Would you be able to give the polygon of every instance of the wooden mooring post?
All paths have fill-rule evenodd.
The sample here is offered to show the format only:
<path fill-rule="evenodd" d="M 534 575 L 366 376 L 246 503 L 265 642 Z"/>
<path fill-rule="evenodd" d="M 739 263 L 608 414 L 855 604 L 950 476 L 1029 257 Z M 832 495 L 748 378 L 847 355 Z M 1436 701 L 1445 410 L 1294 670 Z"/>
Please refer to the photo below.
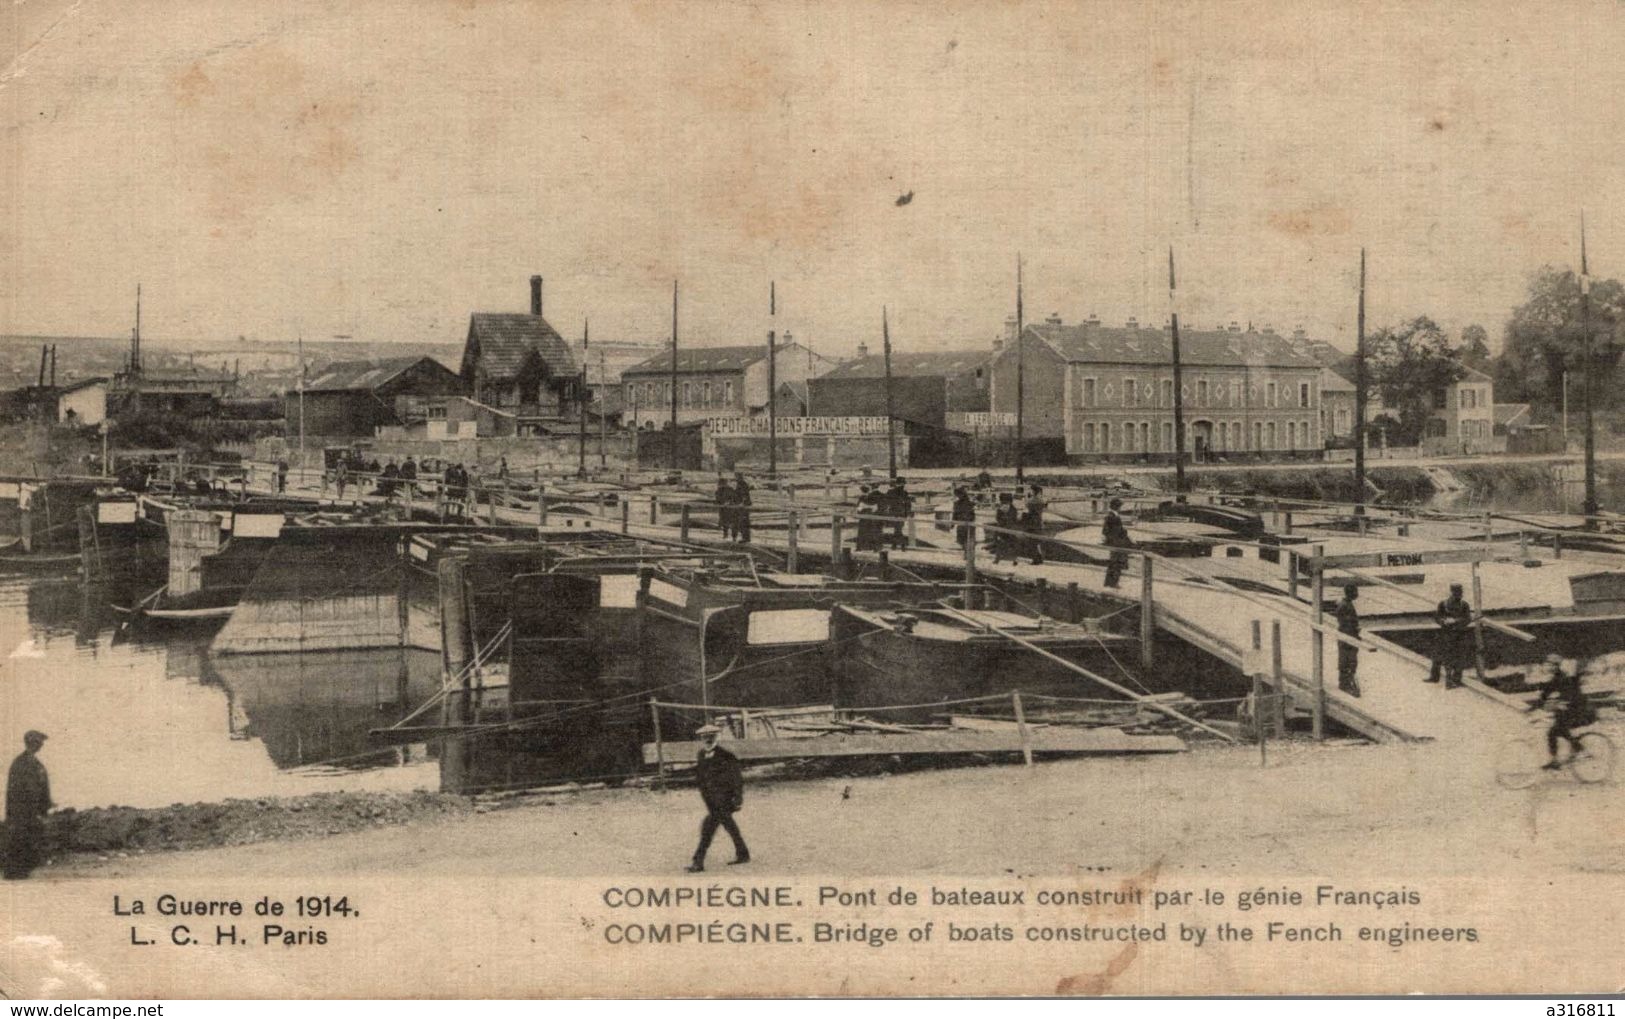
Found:
<path fill-rule="evenodd" d="M 1281 623 L 1279 619 L 1272 619 L 1271 624 L 1271 685 L 1278 695 L 1284 691 L 1284 676 L 1282 652 Z"/>
<path fill-rule="evenodd" d="M 1019 690 L 1012 694 L 1013 709 L 1018 728 L 1024 763 L 1027 768 L 1033 767 L 1034 762 L 1029 729 L 1026 723 L 1022 698 Z"/>
<path fill-rule="evenodd" d="M 1141 558 L 1141 610 L 1139 630 L 1140 642 L 1140 662 L 1143 673 L 1149 676 L 1154 664 L 1155 603 L 1154 598 L 1154 570 L 1152 557 L 1142 553 Z"/>
<path fill-rule="evenodd" d="M 838 575 L 842 546 L 842 537 L 843 519 L 840 514 L 832 515 L 831 524 L 830 569 L 832 575 Z"/>
<path fill-rule="evenodd" d="M 657 766 L 656 787 L 664 789 L 666 774 L 661 722 L 658 702 L 652 696 L 650 701 Z"/>
<path fill-rule="evenodd" d="M 1315 739 L 1323 739 L 1325 703 L 1324 674 L 1325 664 L 1325 642 L 1322 627 L 1324 608 L 1324 546 L 1317 544 L 1314 548 L 1312 596 L 1313 600 L 1312 613 L 1314 624 L 1312 631 L 1312 663 L 1314 694 L 1314 702 L 1312 710 L 1312 733 Z M 1274 652 L 1278 676 L 1280 656 L 1277 636 L 1277 646 Z M 1279 622 L 1275 625 L 1278 633 Z"/>
<path fill-rule="evenodd" d="M 787 569 L 789 573 L 794 574 L 799 572 L 799 514 L 797 510 L 792 509 L 788 511 L 787 528 Z"/>
<path fill-rule="evenodd" d="M 679 536 L 681 542 L 686 543 L 689 541 L 690 529 L 690 504 L 684 502 L 680 508 Z"/>
<path fill-rule="evenodd" d="M 1472 599 L 1474 614 L 1473 626 L 1475 659 L 1475 672 L 1477 680 L 1482 684 L 1485 680 L 1485 649 L 1483 631 L 1485 608 L 1479 564 L 1476 560 L 1471 565 Z"/>
<path fill-rule="evenodd" d="M 621 503 L 621 532 L 625 534 L 629 533 L 630 521 L 630 501 L 622 498 Z"/>

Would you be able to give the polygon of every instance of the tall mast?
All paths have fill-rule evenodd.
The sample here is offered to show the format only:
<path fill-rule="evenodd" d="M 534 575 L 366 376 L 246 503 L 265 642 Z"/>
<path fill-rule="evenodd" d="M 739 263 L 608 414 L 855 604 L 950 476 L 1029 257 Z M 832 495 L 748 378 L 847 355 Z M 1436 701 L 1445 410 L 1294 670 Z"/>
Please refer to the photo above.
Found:
<path fill-rule="evenodd" d="M 887 309 L 883 304 L 883 351 L 888 448 L 888 469 L 890 478 L 895 479 L 897 474 L 894 428 L 895 417 L 893 383 L 891 367 L 891 343 L 889 335 L 889 325 Z"/>
<path fill-rule="evenodd" d="M 669 463 L 672 470 L 678 470 L 677 432 L 678 414 L 677 380 L 678 364 L 678 282 L 674 279 L 672 303 L 672 344 L 670 386 L 670 423 L 671 431 L 669 449 Z"/>
<path fill-rule="evenodd" d="M 1017 260 L 1016 329 L 1017 364 L 1016 389 L 1016 480 L 1019 485 L 1024 479 L 1024 319 L 1021 257 L 1018 252 Z"/>
<path fill-rule="evenodd" d="M 297 334 L 297 351 L 299 363 L 298 396 L 299 418 L 299 467 L 302 479 L 305 460 L 305 399 L 306 365 L 303 349 L 302 330 Z"/>
<path fill-rule="evenodd" d="M 600 363 L 600 396 L 598 400 L 600 423 L 600 466 L 602 470 L 607 467 L 607 407 L 610 388 L 608 383 L 607 368 L 607 361 L 605 351 L 601 348 L 599 357 Z"/>
<path fill-rule="evenodd" d="M 1173 372 L 1172 388 L 1174 416 L 1175 466 L 1175 486 L 1176 498 L 1182 500 L 1185 489 L 1185 446 L 1179 323 L 1178 313 L 1174 253 L 1170 244 L 1169 253 L 1169 276 L 1172 368 Z"/>
<path fill-rule="evenodd" d="M 132 334 L 130 361 L 130 372 L 132 376 L 140 373 L 140 330 L 141 308 L 141 285 L 138 281 L 136 295 L 135 323 Z"/>
<path fill-rule="evenodd" d="M 1366 253 L 1362 246 L 1360 257 L 1360 269 L 1358 297 L 1355 396 L 1354 458 L 1355 468 L 1355 512 L 1363 515 L 1366 492 L 1365 439 L 1367 408 L 1367 383 L 1365 351 L 1366 295 Z"/>
<path fill-rule="evenodd" d="M 767 338 L 768 372 L 769 392 L 768 396 L 769 452 L 769 478 L 776 477 L 776 332 L 774 328 L 776 313 L 776 283 L 770 280 L 770 325 Z"/>
<path fill-rule="evenodd" d="M 580 392 L 578 396 L 578 475 L 585 476 L 585 449 L 588 381 L 587 362 L 589 344 L 590 320 L 584 317 L 583 338 L 583 350 L 580 380 Z"/>
<path fill-rule="evenodd" d="M 1584 458 L 1584 500 L 1583 513 L 1587 518 L 1585 526 L 1588 530 L 1597 528 L 1595 518 L 1599 511 L 1596 486 L 1595 459 L 1595 440 L 1593 410 L 1593 370 L 1592 339 L 1590 323 L 1589 296 L 1591 285 L 1586 251 L 1584 215 L 1582 210 L 1580 219 L 1581 261 L 1579 278 L 1583 342 L 1584 375 L 1582 396 L 1585 431 Z"/>

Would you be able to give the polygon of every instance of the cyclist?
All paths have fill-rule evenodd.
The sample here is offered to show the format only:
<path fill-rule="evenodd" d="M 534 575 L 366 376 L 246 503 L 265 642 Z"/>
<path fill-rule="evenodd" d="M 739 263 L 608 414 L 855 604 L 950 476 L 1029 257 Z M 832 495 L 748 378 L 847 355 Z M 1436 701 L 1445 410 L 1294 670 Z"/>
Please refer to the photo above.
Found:
<path fill-rule="evenodd" d="M 1583 691 L 1579 669 L 1569 667 L 1559 654 L 1547 655 L 1546 662 L 1552 672 L 1551 678 L 1538 687 L 1538 696 L 1528 710 L 1532 712 L 1541 709 L 1549 698 L 1555 698 L 1558 702 L 1553 714 L 1553 721 L 1547 733 L 1547 743 L 1550 760 L 1542 767 L 1547 770 L 1557 770 L 1562 766 L 1558 759 L 1558 741 L 1560 736 L 1570 744 L 1571 758 L 1579 752 L 1579 741 L 1573 730 L 1591 725 L 1596 721 L 1596 714 Z"/>

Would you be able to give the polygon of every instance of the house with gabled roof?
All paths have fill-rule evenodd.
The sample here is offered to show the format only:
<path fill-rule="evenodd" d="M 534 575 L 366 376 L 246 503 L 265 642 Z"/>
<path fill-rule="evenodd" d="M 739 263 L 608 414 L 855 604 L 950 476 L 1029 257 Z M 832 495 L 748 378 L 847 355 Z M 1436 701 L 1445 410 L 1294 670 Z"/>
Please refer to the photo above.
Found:
<path fill-rule="evenodd" d="M 670 348 L 621 371 L 624 406 L 629 416 L 634 408 L 638 428 L 662 428 L 671 421 L 671 401 L 674 384 L 678 400 L 677 418 L 679 426 L 721 417 L 746 417 L 765 412 L 771 400 L 766 343 L 748 345 L 679 347 L 674 365 Z M 832 368 L 834 364 L 787 336 L 775 349 L 774 381 L 778 385 L 806 382 Z"/>
<path fill-rule="evenodd" d="M 1169 459 L 1174 454 L 1171 327 L 1144 327 L 1132 318 L 1122 327 L 1105 326 L 1095 319 L 1069 326 L 1053 315 L 1046 321 L 1026 326 L 1018 343 L 1013 329 L 998 345 L 992 368 L 992 412 L 1015 413 L 1018 359 L 1024 361 L 1023 434 L 1030 439 L 1061 439 L 1068 458 Z M 1322 366 L 1277 333 L 1242 329 L 1234 323 L 1224 330 L 1181 329 L 1182 402 L 1187 456 L 1198 459 L 1318 454 L 1323 445 L 1320 412 Z"/>
<path fill-rule="evenodd" d="M 543 281 L 541 276 L 531 277 L 531 306 L 529 314 L 476 312 L 470 318 L 460 371 L 472 400 L 514 414 L 520 422 L 573 421 L 582 389 L 581 364 L 571 346 L 543 317 Z"/>
<path fill-rule="evenodd" d="M 430 356 L 405 356 L 394 358 L 333 362 L 305 382 L 302 397 L 304 428 L 309 435 L 352 438 L 372 437 L 379 427 L 410 425 L 424 421 L 437 399 L 464 394 L 466 385 L 460 376 Z M 291 433 L 300 417 L 301 393 L 295 388 L 284 395 L 284 411 Z"/>

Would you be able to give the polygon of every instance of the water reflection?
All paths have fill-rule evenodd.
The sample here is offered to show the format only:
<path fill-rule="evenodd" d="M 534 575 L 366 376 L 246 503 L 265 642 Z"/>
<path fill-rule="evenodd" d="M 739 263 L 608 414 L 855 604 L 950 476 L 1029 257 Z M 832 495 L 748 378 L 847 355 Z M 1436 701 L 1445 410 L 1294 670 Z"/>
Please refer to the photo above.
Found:
<path fill-rule="evenodd" d="M 438 781 L 435 765 L 417 754 L 402 768 L 394 751 L 367 755 L 366 730 L 396 721 L 438 687 L 438 655 L 397 650 L 308 655 L 240 656 L 224 665 L 206 652 L 210 631 L 139 628 L 123 633 L 104 600 L 72 580 L 0 577 L 0 752 L 10 755 L 27 729 L 38 728 L 52 736 L 44 755 L 51 771 L 54 797 L 61 806 L 84 807 L 115 804 L 141 806 L 264 795 L 291 795 L 328 789 L 434 788 Z M 337 757 L 348 758 L 337 768 L 285 770 Z"/>

